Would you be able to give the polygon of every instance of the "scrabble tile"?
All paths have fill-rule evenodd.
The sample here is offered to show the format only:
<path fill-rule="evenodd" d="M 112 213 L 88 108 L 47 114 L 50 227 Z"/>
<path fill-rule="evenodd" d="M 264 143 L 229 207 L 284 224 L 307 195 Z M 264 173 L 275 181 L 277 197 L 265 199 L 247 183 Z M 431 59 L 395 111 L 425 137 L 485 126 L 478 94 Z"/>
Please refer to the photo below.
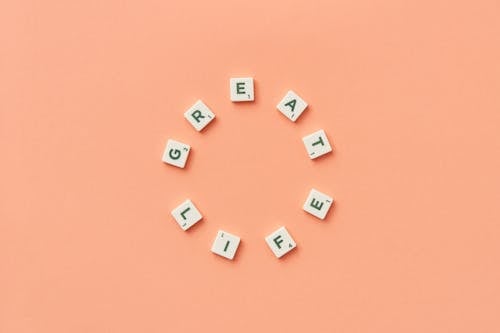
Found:
<path fill-rule="evenodd" d="M 174 209 L 172 210 L 171 214 L 182 229 L 185 231 L 201 220 L 202 216 L 198 209 L 195 206 L 191 200 L 187 199 L 187 200 Z"/>
<path fill-rule="evenodd" d="M 162 161 L 166 163 L 180 168 L 184 168 L 189 155 L 190 149 L 191 149 L 189 145 L 184 143 L 169 139 L 166 146 L 162 159 Z"/>
<path fill-rule="evenodd" d="M 230 97 L 231 101 L 236 102 L 254 101 L 254 87 L 253 78 L 249 77 L 243 78 L 230 78 Z"/>
<path fill-rule="evenodd" d="M 304 137 L 303 136 L 303 141 L 308 154 L 311 159 L 314 159 L 328 153 L 332 151 L 329 141 L 324 130 L 320 130 L 313 133 Z"/>
<path fill-rule="evenodd" d="M 292 250 L 297 246 L 295 242 L 288 232 L 285 227 L 281 227 L 265 238 L 266 242 L 273 252 L 275 256 L 279 258 Z"/>
<path fill-rule="evenodd" d="M 201 131 L 205 127 L 215 118 L 215 114 L 199 99 L 195 104 L 188 109 L 184 114 L 184 116 L 189 122 L 197 131 Z"/>
<path fill-rule="evenodd" d="M 330 208 L 333 203 L 333 199 L 329 196 L 314 189 L 312 189 L 309 194 L 302 208 L 307 212 L 320 219 L 324 219 Z"/>
<path fill-rule="evenodd" d="M 240 237 L 231 234 L 221 230 L 219 230 L 213 243 L 211 250 L 214 253 L 224 257 L 228 259 L 233 259 L 238 248 L 240 241 Z"/>
<path fill-rule="evenodd" d="M 309 105 L 305 101 L 294 92 L 290 90 L 279 103 L 276 108 L 289 119 L 294 122 L 296 121 L 307 107 Z"/>

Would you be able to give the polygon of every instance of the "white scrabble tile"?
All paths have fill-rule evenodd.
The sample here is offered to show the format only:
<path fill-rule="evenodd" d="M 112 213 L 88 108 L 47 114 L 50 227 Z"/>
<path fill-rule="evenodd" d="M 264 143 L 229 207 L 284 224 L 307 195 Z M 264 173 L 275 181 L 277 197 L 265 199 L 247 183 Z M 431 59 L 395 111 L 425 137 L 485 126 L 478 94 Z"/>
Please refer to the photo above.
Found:
<path fill-rule="evenodd" d="M 296 243 L 288 232 L 285 227 L 281 227 L 265 238 L 266 242 L 273 252 L 278 259 L 296 247 Z"/>
<path fill-rule="evenodd" d="M 236 236 L 224 231 L 219 230 L 213 243 L 211 250 L 214 253 L 224 257 L 232 260 L 234 257 L 238 248 L 240 241 L 240 237 Z"/>
<path fill-rule="evenodd" d="M 191 200 L 187 199 L 187 200 L 174 209 L 172 210 L 171 214 L 182 229 L 185 231 L 201 220 L 202 216 L 198 209 L 195 206 Z"/>
<path fill-rule="evenodd" d="M 308 105 L 303 99 L 294 92 L 290 90 L 287 93 L 277 106 L 278 110 L 289 119 L 294 122 L 296 121 L 307 107 Z"/>
<path fill-rule="evenodd" d="M 187 144 L 170 139 L 169 139 L 163 154 L 162 161 L 166 163 L 180 168 L 184 168 L 190 152 L 191 147 Z"/>
<path fill-rule="evenodd" d="M 333 198 L 329 196 L 314 189 L 312 189 L 309 194 L 302 208 L 307 212 L 320 219 L 324 219 L 330 208 L 333 203 Z"/>
<path fill-rule="evenodd" d="M 328 153 L 332 151 L 332 149 L 324 130 L 320 130 L 304 137 L 303 138 L 303 142 L 310 158 L 313 159 Z"/>
<path fill-rule="evenodd" d="M 184 116 L 189 122 L 197 131 L 201 131 L 205 127 L 215 118 L 215 114 L 199 99 L 195 104 L 188 109 L 184 114 Z"/>
<path fill-rule="evenodd" d="M 254 85 L 252 77 L 246 77 L 242 78 L 230 78 L 230 97 L 231 101 L 236 102 L 254 101 Z"/>

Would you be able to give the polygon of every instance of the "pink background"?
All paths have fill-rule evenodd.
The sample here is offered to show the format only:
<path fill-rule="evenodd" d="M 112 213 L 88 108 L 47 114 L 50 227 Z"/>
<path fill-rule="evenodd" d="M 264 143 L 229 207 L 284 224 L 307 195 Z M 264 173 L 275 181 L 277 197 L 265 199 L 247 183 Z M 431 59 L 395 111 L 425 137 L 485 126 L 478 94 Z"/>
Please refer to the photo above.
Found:
<path fill-rule="evenodd" d="M 500 6 L 498 0 L 340 1 L 101 1 L 19 1 L 0 2 L 0 332 L 242 332 L 500 332 L 500 279 Z M 333 196 L 337 204 L 324 223 L 301 211 L 301 206 L 312 186 Z M 300 137 L 320 128 L 326 129 L 336 152 L 318 161 L 309 161 Z M 299 247 L 280 261 L 274 257 L 262 238 L 282 224 L 286 225 Z M 160 158 L 168 137 L 187 142 L 194 148 L 185 171 L 161 163 Z M 189 196 L 206 218 L 186 234 L 170 217 L 170 210 Z M 297 92 L 311 104 L 298 123 L 293 124 L 274 108 L 289 88 Z M 256 102 L 232 105 L 228 95 L 229 76 L 255 76 Z M 218 116 L 202 134 L 193 130 L 181 114 L 200 97 Z M 219 227 L 243 238 L 234 263 L 208 251 Z"/>

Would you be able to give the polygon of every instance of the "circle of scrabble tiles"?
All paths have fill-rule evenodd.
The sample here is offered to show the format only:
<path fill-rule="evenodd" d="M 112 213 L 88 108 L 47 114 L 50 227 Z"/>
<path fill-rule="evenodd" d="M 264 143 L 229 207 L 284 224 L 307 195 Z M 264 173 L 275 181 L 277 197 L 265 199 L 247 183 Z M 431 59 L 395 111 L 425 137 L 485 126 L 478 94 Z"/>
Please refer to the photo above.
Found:
<path fill-rule="evenodd" d="M 285 227 L 283 226 L 266 236 L 265 240 L 275 256 L 279 258 L 296 248 L 296 243 Z M 191 200 L 189 198 L 172 210 L 171 214 L 180 227 L 185 231 L 201 220 L 203 216 Z M 169 138 L 161 161 L 176 167 L 184 168 L 191 149 L 190 145 Z M 311 190 L 303 206 L 305 211 L 320 219 L 324 219 L 333 203 L 333 198 L 315 189 Z M 195 104 L 185 111 L 184 116 L 197 132 L 202 130 L 215 119 L 215 114 L 199 99 Z M 211 251 L 228 259 L 233 259 L 240 243 L 240 237 L 219 229 L 212 246 Z M 299 95 L 290 90 L 277 105 L 277 109 L 292 122 L 296 121 L 306 109 L 308 105 Z M 332 148 L 325 133 L 322 129 L 303 137 L 303 142 L 309 158 L 314 159 L 331 152 Z M 254 101 L 254 86 L 252 76 L 242 78 L 231 78 L 229 83 L 230 87 L 230 98 L 232 102 L 249 102 Z"/>

